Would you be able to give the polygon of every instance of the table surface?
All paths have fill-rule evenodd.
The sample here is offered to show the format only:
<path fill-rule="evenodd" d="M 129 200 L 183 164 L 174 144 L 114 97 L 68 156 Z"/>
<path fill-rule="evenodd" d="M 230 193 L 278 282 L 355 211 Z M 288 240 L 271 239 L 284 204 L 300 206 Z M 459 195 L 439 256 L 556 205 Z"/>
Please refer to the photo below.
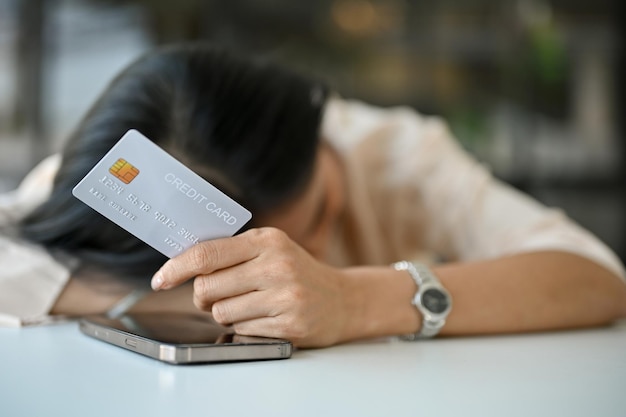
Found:
<path fill-rule="evenodd" d="M 482 416 L 603 416 L 626 416 L 626 327 L 623 323 L 609 328 L 540 334 L 443 339 L 411 343 L 388 339 L 355 343 L 323 349 L 296 351 L 290 360 L 179 366 L 166 364 L 87 337 L 80 333 L 76 322 L 34 328 L 0 329 L 0 416 L 12 417 L 27 416 L 209 416 L 219 415 L 290 416 Z"/>

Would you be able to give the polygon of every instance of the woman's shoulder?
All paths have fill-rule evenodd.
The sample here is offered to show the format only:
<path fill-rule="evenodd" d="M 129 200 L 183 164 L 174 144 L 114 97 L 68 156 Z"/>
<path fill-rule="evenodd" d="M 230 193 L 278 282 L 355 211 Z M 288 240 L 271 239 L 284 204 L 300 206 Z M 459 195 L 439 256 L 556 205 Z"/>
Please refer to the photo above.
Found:
<path fill-rule="evenodd" d="M 373 176 L 381 178 L 380 175 L 388 176 L 392 182 L 405 179 L 413 182 L 421 176 L 438 168 L 442 162 L 451 158 L 471 159 L 456 140 L 445 121 L 440 117 L 424 115 L 409 106 L 379 107 L 361 101 L 344 99 L 337 96 L 332 96 L 326 106 L 321 132 L 323 140 L 327 142 L 348 162 L 362 167 Z"/>
<path fill-rule="evenodd" d="M 425 115 L 410 106 L 399 106 L 383 107 L 370 104 L 359 100 L 347 99 L 335 95 L 330 97 L 326 105 L 321 130 L 322 137 L 340 152 L 349 153 L 364 147 L 394 149 L 398 149 L 402 152 L 408 148 L 416 150 L 422 147 L 427 147 L 431 148 L 435 145 L 447 147 L 455 147 L 453 136 L 444 120 L 440 117 Z"/>

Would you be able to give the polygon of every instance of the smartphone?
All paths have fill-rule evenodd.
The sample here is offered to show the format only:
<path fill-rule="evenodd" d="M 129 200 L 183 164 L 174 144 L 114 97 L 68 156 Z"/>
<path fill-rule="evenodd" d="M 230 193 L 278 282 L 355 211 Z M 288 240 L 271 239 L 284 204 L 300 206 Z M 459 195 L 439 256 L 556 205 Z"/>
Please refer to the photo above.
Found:
<path fill-rule="evenodd" d="M 237 335 L 229 329 L 213 321 L 207 316 L 179 313 L 138 313 L 136 314 L 126 314 L 116 318 L 110 318 L 104 315 L 89 316 L 80 320 L 79 327 L 82 333 L 97 339 L 170 364 L 187 364 L 282 359 L 290 358 L 294 346 L 287 340 Z"/>

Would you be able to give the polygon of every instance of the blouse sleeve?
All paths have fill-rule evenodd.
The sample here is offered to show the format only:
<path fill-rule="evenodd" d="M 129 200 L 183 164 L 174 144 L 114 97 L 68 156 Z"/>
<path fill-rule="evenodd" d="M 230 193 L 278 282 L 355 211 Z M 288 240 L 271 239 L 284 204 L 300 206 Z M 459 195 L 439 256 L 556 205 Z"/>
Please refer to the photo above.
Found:
<path fill-rule="evenodd" d="M 492 176 L 490 172 L 463 150 L 440 119 L 413 115 L 414 122 L 419 125 L 419 139 L 404 143 L 400 141 L 394 145 L 392 158 L 405 159 L 419 155 L 420 162 L 408 161 L 395 163 L 394 167 L 407 167 L 405 172 L 397 172 L 395 176 L 402 177 L 417 184 L 429 226 L 426 238 L 430 246 L 452 258 L 463 260 L 480 259 L 540 250 L 559 250 L 574 253 L 587 258 L 607 268 L 625 280 L 624 268 L 618 257 L 603 242 L 568 218 L 562 210 L 544 206 L 534 199 Z"/>
<path fill-rule="evenodd" d="M 18 326 L 43 323 L 51 319 L 48 314 L 70 277 L 69 268 L 56 260 L 41 247 L 9 236 L 7 231 L 48 197 L 52 187 L 52 181 L 60 163 L 60 155 L 54 155 L 44 160 L 25 178 L 17 189 L 9 193 L 0 195 L 0 229 L 5 231 L 0 236 L 0 305 L 0 326 Z"/>
<path fill-rule="evenodd" d="M 379 213 L 394 213 L 394 216 L 381 216 L 385 222 L 385 236 L 403 236 L 395 240 L 417 244 L 449 260 L 464 261 L 483 259 L 539 250 L 558 250 L 571 252 L 587 258 L 607 268 L 625 280 L 624 268 L 618 257 L 600 240 L 567 217 L 561 210 L 547 207 L 492 176 L 488 169 L 477 161 L 459 145 L 441 118 L 422 116 L 411 108 L 401 107 L 382 109 L 359 102 L 335 97 L 328 102 L 323 133 L 345 155 L 358 154 L 361 163 L 368 167 L 362 171 L 370 186 L 372 205 L 380 204 Z M 414 239 L 405 235 L 412 233 L 420 238 Z"/>

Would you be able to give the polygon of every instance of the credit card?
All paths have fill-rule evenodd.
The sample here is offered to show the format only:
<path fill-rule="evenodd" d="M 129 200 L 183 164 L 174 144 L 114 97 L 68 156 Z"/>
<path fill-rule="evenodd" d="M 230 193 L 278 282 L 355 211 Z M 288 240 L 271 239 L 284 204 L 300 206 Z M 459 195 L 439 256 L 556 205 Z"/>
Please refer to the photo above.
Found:
<path fill-rule="evenodd" d="M 250 212 L 170 155 L 136 130 L 129 130 L 73 189 L 74 196 L 110 220 L 168 257 L 174 257 L 197 243 L 212 239 L 232 236 L 252 218 Z"/>

